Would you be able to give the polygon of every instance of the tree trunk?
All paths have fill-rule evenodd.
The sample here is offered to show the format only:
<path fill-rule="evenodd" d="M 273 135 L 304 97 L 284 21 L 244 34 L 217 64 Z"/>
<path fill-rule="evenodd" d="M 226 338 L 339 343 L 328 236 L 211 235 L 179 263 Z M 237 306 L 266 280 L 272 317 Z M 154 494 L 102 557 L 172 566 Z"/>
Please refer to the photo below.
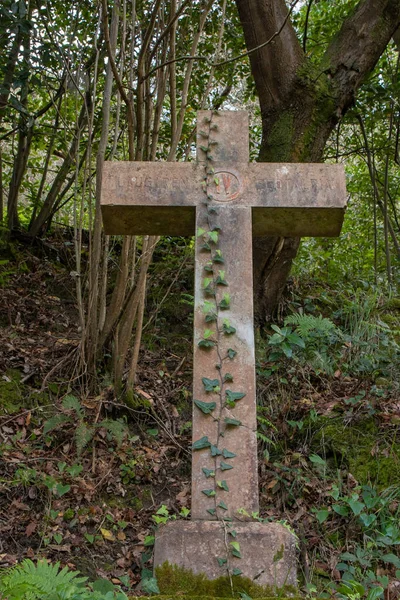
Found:
<path fill-rule="evenodd" d="M 288 16 L 288 10 L 284 0 L 236 0 L 250 58 L 251 67 L 259 97 L 263 129 L 259 160 L 263 162 L 316 162 L 321 161 L 326 141 L 339 120 L 353 103 L 357 90 L 374 67 L 380 56 L 400 24 L 400 0 L 362 0 L 344 21 L 340 30 L 332 39 L 318 66 L 311 62 L 304 53 Z M 299 245 L 299 240 L 290 238 L 259 238 L 254 244 L 255 313 L 258 324 L 262 324 L 269 319 L 278 301 Z M 265 43 L 279 31 L 271 43 Z"/>

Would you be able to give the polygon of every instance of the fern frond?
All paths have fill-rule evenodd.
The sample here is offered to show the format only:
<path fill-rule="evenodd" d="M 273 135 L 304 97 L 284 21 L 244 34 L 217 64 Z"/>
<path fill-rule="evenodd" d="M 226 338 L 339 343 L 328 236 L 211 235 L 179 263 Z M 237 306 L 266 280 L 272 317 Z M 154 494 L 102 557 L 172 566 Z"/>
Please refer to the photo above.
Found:
<path fill-rule="evenodd" d="M 129 432 L 128 426 L 124 422 L 120 420 L 113 420 L 104 420 L 99 423 L 99 427 L 104 427 L 111 435 L 116 441 L 118 446 L 120 446 L 125 438 L 128 436 Z"/>
<path fill-rule="evenodd" d="M 295 325 L 297 333 L 304 338 L 306 338 L 312 333 L 316 334 L 322 337 L 334 333 L 341 336 L 341 332 L 331 320 L 320 315 L 317 317 L 313 315 L 294 313 L 288 316 L 284 321 L 285 325 L 290 324 Z"/>
<path fill-rule="evenodd" d="M 10 569 L 1 577 L 0 584 L 0 592 L 9 600 L 42 600 L 61 591 L 71 587 L 75 588 L 83 584 L 88 579 L 85 577 L 79 577 L 79 572 L 70 571 L 66 566 L 60 572 L 60 563 L 52 565 L 44 561 L 38 561 L 36 565 L 28 558 L 20 564 Z"/>
<path fill-rule="evenodd" d="M 88 427 L 84 421 L 81 421 L 78 425 L 75 431 L 75 441 L 76 445 L 77 455 L 80 456 L 83 450 L 93 437 L 95 431 L 93 427 Z"/>
<path fill-rule="evenodd" d="M 79 400 L 79 399 L 72 395 L 66 395 L 62 402 L 62 405 L 65 409 L 70 410 L 74 410 L 79 418 L 83 418 L 83 413 L 81 404 Z"/>

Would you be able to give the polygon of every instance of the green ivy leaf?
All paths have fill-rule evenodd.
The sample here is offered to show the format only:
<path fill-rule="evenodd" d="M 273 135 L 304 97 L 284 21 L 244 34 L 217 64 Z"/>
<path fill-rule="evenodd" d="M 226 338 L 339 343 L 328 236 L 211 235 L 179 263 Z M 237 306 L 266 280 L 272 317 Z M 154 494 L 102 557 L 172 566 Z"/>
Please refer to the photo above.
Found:
<path fill-rule="evenodd" d="M 214 457 L 220 455 L 222 455 L 222 451 L 217 447 L 216 446 L 211 444 L 211 456 Z"/>
<path fill-rule="evenodd" d="M 228 286 L 228 282 L 225 279 L 225 271 L 220 270 L 215 282 L 218 285 Z"/>
<path fill-rule="evenodd" d="M 203 152 L 207 153 L 209 149 L 207 149 L 209 148 L 203 145 L 199 145 L 199 147 Z"/>
<path fill-rule="evenodd" d="M 213 242 L 211 243 L 217 244 L 218 242 L 219 236 L 218 231 L 209 231 L 208 234 L 208 241 Z"/>
<path fill-rule="evenodd" d="M 227 564 L 227 559 L 225 558 L 217 558 L 218 563 L 220 567 L 225 566 L 223 565 Z"/>
<path fill-rule="evenodd" d="M 208 497 L 212 497 L 216 495 L 216 494 L 215 490 L 211 489 L 204 489 L 206 490 L 202 490 L 202 493 L 206 495 Z"/>
<path fill-rule="evenodd" d="M 222 471 L 229 470 L 233 469 L 233 466 L 228 464 L 223 461 L 221 461 L 220 466 L 220 468 Z"/>
<path fill-rule="evenodd" d="M 232 555 L 236 557 L 241 558 L 240 547 L 240 546 L 239 542 L 234 541 L 230 543 Z"/>
<path fill-rule="evenodd" d="M 241 392 L 233 392 L 230 390 L 226 390 L 226 396 L 229 402 L 235 402 L 240 400 L 246 396 L 246 394 Z"/>
<path fill-rule="evenodd" d="M 216 313 L 210 313 L 206 315 L 205 320 L 207 323 L 216 322 L 218 317 Z"/>
<path fill-rule="evenodd" d="M 209 339 L 214 333 L 214 331 L 210 329 L 205 329 L 203 335 L 204 335 L 204 339 Z"/>
<path fill-rule="evenodd" d="M 203 437 L 196 441 L 192 444 L 192 450 L 199 450 L 207 448 L 211 446 L 211 444 L 209 441 L 207 436 L 203 436 Z"/>
<path fill-rule="evenodd" d="M 211 414 L 214 409 L 215 411 L 216 406 L 216 402 L 205 402 L 197 400 L 194 400 L 194 404 L 205 414 Z"/>
<path fill-rule="evenodd" d="M 223 457 L 227 459 L 236 457 L 237 455 L 235 453 L 228 451 L 230 450 L 224 449 L 223 449 L 222 453 Z"/>
<path fill-rule="evenodd" d="M 222 509 L 224 510 L 228 510 L 228 508 L 226 504 L 222 501 L 220 501 L 217 506 Z"/>
<path fill-rule="evenodd" d="M 217 484 L 219 488 L 224 490 L 228 492 L 229 490 L 228 486 L 225 479 L 221 481 L 217 481 Z"/>
<path fill-rule="evenodd" d="M 229 293 L 224 293 L 223 297 L 224 298 L 220 301 L 219 306 L 221 310 L 226 310 L 230 308 L 230 297 Z"/>
<path fill-rule="evenodd" d="M 214 392 L 219 391 L 219 383 L 220 383 L 218 379 L 210 379 L 206 377 L 203 377 L 202 380 L 203 385 L 206 392 Z"/>
<path fill-rule="evenodd" d="M 235 576 L 241 575 L 244 573 L 238 568 L 234 568 L 232 571 L 232 575 Z"/>
<path fill-rule="evenodd" d="M 210 515 L 214 516 L 216 512 L 216 509 L 214 508 L 209 508 L 211 509 L 207 509 L 207 511 Z"/>
<path fill-rule="evenodd" d="M 325 509 L 321 509 L 316 512 L 316 517 L 319 523 L 322 524 L 329 516 L 329 511 Z"/>
<path fill-rule="evenodd" d="M 203 289 L 205 289 L 209 287 L 213 280 L 210 278 L 207 277 L 203 279 Z"/>
<path fill-rule="evenodd" d="M 200 251 L 210 251 L 211 253 L 211 246 L 206 242 L 200 247 Z"/>
<path fill-rule="evenodd" d="M 232 534 L 232 537 L 236 538 L 237 534 L 236 530 L 229 530 L 228 532 L 231 536 Z"/>
<path fill-rule="evenodd" d="M 233 382 L 233 377 L 230 373 L 226 373 L 223 378 L 224 382 Z"/>
<path fill-rule="evenodd" d="M 226 335 L 232 335 L 236 333 L 236 328 L 224 322 L 223 327 L 223 333 Z"/>
<path fill-rule="evenodd" d="M 206 477 L 207 478 L 214 477 L 215 475 L 215 471 L 212 469 L 208 469 L 204 467 L 203 466 L 202 470 Z"/>
<path fill-rule="evenodd" d="M 228 359 L 233 359 L 237 354 L 237 352 L 231 348 L 230 347 L 227 351 L 227 356 L 230 358 Z"/>
<path fill-rule="evenodd" d="M 200 237 L 206 233 L 206 230 L 200 227 L 197 230 L 197 237 Z"/>
<path fill-rule="evenodd" d="M 212 262 L 207 262 L 204 266 L 204 270 L 207 272 L 213 273 L 213 266 Z"/>
<path fill-rule="evenodd" d="M 210 340 L 203 340 L 205 339 L 198 341 L 198 346 L 201 348 L 208 349 L 212 348 L 216 345 L 214 341 Z"/>
<path fill-rule="evenodd" d="M 209 134 L 203 131 L 199 131 L 199 135 L 204 138 L 208 138 L 209 136 Z"/>
<path fill-rule="evenodd" d="M 214 263 L 224 264 L 224 259 L 222 255 L 221 250 L 216 250 L 216 251 L 212 259 Z"/>
<path fill-rule="evenodd" d="M 225 424 L 228 426 L 239 426 L 242 424 L 241 421 L 233 418 L 228 418 L 228 417 L 224 419 Z"/>

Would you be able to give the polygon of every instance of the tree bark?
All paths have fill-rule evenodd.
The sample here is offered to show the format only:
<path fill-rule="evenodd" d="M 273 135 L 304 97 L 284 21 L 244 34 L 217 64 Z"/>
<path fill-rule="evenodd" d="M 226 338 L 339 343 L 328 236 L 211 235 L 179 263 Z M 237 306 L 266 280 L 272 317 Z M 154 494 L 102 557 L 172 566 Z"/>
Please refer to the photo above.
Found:
<path fill-rule="evenodd" d="M 344 21 L 340 30 L 331 40 L 319 64 L 312 63 L 305 55 L 289 18 L 279 35 L 274 38 L 273 42 L 258 48 L 279 30 L 287 17 L 288 11 L 284 0 L 236 0 L 248 51 L 254 50 L 250 55 L 251 68 L 259 97 L 262 119 L 262 137 L 259 160 L 263 162 L 321 162 L 324 148 L 329 136 L 339 120 L 353 103 L 357 91 L 373 68 L 400 24 L 400 0 L 362 0 Z M 289 238 L 261 238 L 254 242 L 255 313 L 257 323 L 262 324 L 269 319 L 278 301 L 299 245 L 299 239 Z"/>

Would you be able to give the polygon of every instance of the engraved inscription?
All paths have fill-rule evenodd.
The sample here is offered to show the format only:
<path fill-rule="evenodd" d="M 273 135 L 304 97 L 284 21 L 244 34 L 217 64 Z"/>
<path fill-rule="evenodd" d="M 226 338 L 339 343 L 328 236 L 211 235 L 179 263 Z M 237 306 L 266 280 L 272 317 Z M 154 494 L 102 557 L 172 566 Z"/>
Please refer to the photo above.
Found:
<path fill-rule="evenodd" d="M 214 201 L 221 202 L 230 202 L 238 197 L 242 190 L 241 182 L 238 176 L 230 171 L 216 171 L 213 177 L 212 193 Z"/>

